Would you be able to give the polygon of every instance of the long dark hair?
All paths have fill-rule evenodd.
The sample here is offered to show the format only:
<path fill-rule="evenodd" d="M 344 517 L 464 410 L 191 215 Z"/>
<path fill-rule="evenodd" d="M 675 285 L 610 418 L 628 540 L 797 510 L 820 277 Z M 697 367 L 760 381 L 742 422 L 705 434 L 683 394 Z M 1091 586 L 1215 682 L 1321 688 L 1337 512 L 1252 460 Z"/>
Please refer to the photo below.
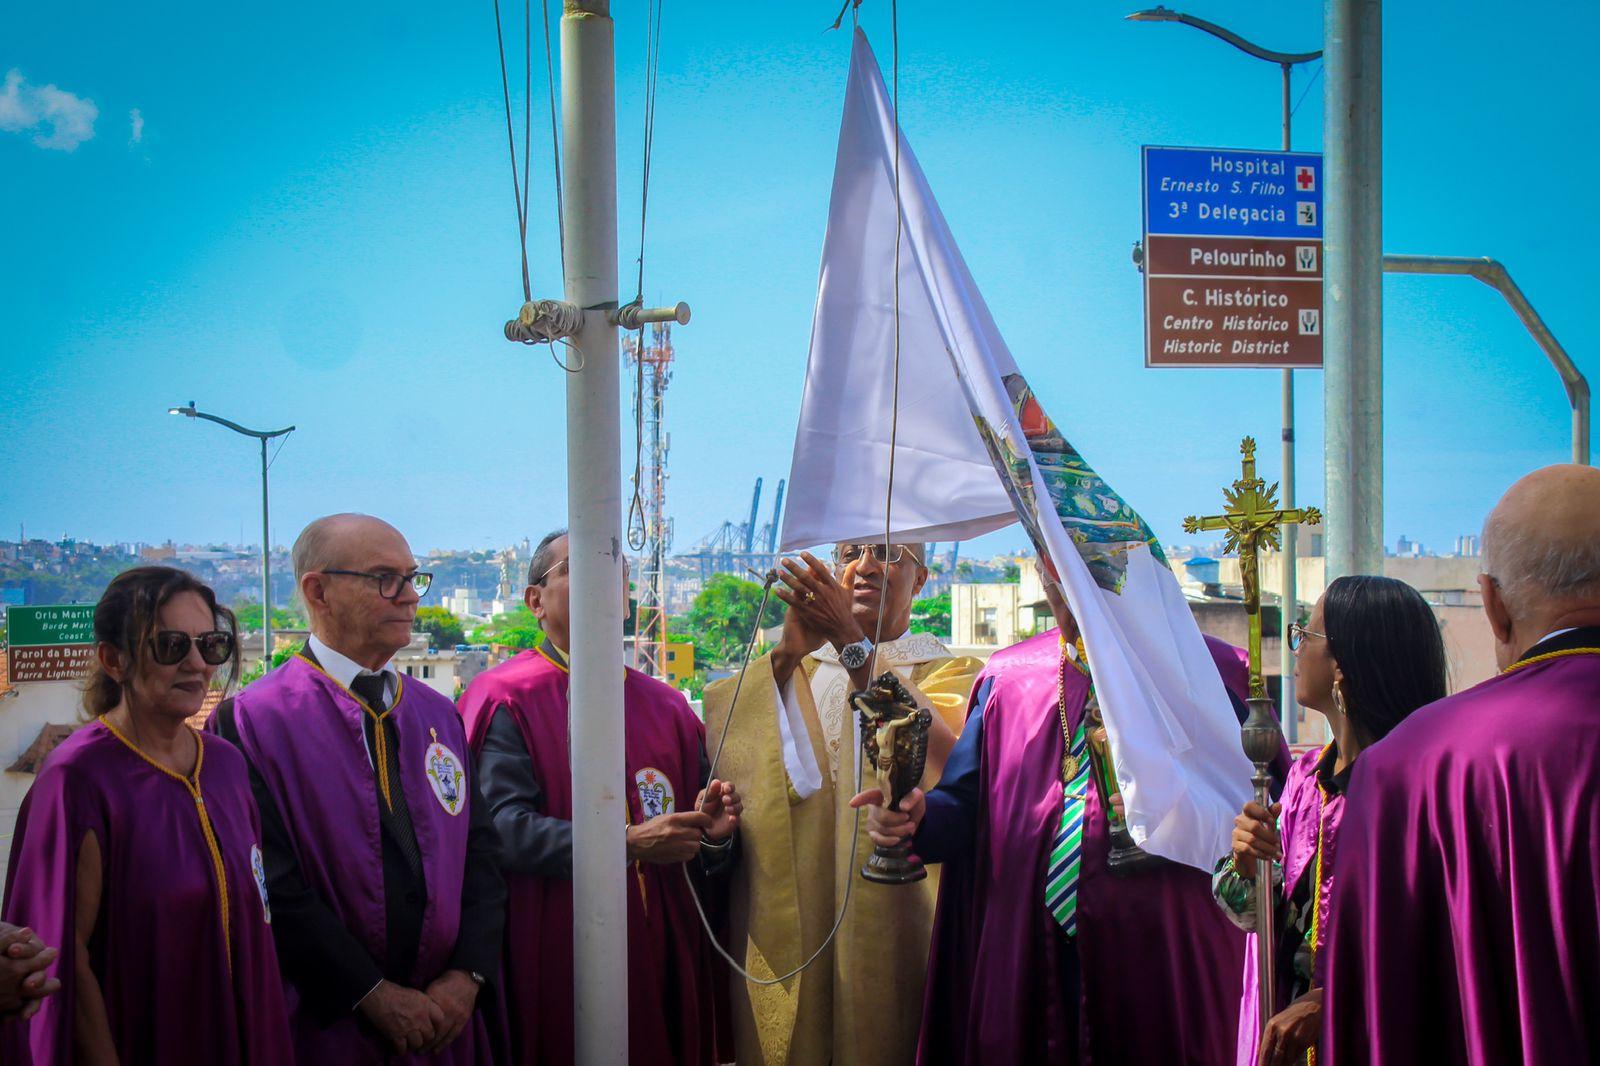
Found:
<path fill-rule="evenodd" d="M 88 715 L 98 718 L 116 707 L 135 678 L 145 670 L 150 660 L 150 642 L 156 631 L 161 608 L 177 595 L 191 591 L 206 601 L 218 628 L 237 635 L 237 623 L 232 610 L 218 603 L 211 587 L 184 571 L 164 566 L 139 566 L 121 573 L 110 583 L 97 604 L 92 622 L 96 643 L 115 646 L 128 665 L 122 683 L 114 679 L 97 660 L 86 682 L 83 703 Z M 240 665 L 237 644 L 228 666 L 225 682 L 229 687 L 238 680 Z"/>
<path fill-rule="evenodd" d="M 1448 684 L 1446 656 L 1440 628 L 1431 608 L 1417 591 L 1403 581 L 1379 576 L 1344 576 L 1328 584 L 1323 601 L 1323 622 L 1331 652 L 1344 677 L 1343 689 L 1347 715 L 1365 744 L 1376 743 L 1412 712 L 1447 695 Z"/>

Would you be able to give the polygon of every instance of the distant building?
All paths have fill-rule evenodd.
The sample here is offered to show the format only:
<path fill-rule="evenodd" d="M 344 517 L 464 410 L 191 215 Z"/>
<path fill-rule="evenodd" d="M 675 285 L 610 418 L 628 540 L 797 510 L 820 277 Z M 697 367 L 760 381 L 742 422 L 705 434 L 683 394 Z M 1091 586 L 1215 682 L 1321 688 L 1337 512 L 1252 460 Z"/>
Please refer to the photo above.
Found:
<path fill-rule="evenodd" d="M 674 688 L 681 688 L 693 678 L 695 671 L 694 659 L 695 647 L 691 642 L 669 642 L 665 646 L 662 665 L 666 676 L 664 680 Z"/>
<path fill-rule="evenodd" d="M 1467 557 L 1476 558 L 1481 554 L 1479 536 L 1474 534 L 1465 534 L 1457 537 L 1455 545 L 1455 556 L 1460 557 Z"/>
<path fill-rule="evenodd" d="M 1053 621 L 1037 571 L 1032 565 L 1020 566 L 1020 580 L 1016 582 L 957 582 L 950 585 L 951 605 L 950 645 L 968 647 L 1005 647 L 1052 626 Z"/>

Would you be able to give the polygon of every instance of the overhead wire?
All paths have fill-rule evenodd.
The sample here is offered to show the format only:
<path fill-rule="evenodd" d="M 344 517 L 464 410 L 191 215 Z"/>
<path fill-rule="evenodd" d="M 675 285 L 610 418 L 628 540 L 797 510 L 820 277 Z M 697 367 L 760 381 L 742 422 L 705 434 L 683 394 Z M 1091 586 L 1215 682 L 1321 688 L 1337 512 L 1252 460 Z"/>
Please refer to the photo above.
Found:
<path fill-rule="evenodd" d="M 1322 76 L 1323 72 L 1323 63 L 1319 59 L 1317 71 L 1309 80 L 1290 112 L 1291 119 L 1314 86 L 1315 86 Z"/>

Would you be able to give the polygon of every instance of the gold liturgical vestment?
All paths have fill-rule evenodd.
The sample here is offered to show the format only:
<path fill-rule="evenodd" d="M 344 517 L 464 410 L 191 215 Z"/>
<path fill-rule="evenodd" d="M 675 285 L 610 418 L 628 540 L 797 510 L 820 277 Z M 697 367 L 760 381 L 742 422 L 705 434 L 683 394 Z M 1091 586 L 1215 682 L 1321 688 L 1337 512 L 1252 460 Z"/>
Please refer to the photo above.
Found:
<path fill-rule="evenodd" d="M 847 911 L 835 940 L 807 970 L 783 985 L 756 986 L 733 974 L 730 981 L 739 1064 L 873 1066 L 901 1066 L 914 1061 L 938 882 L 935 868 L 923 882 L 893 887 L 862 880 L 858 870 L 873 849 L 862 814 L 853 863 L 851 830 L 856 814 L 847 804 L 857 790 L 859 751 L 853 712 L 846 706 L 851 684 L 830 645 L 804 659 L 789 688 L 805 730 L 788 729 L 792 764 L 795 746 L 807 746 L 821 784 L 806 783 L 800 792 L 785 765 L 783 716 L 768 654 L 750 663 L 717 774 L 736 783 L 745 801 L 740 828 L 743 856 L 732 883 L 731 950 L 754 976 L 769 978 L 794 970 L 824 940 L 836 917 L 847 882 L 853 882 Z M 876 672 L 890 667 L 958 734 L 980 660 L 954 656 L 931 634 L 912 634 L 879 646 Z M 728 719 L 734 678 L 706 688 L 704 703 L 708 742 L 714 749 Z M 924 791 L 937 782 L 924 775 Z"/>

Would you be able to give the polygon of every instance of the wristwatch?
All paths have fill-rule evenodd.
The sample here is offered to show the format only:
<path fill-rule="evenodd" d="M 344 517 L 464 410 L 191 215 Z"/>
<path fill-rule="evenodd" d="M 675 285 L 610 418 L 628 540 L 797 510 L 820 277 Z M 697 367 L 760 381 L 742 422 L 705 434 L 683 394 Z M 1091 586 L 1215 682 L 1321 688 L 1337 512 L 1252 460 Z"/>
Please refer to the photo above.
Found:
<path fill-rule="evenodd" d="M 840 664 L 847 670 L 852 671 L 864 667 L 867 663 L 874 645 L 870 638 L 864 637 L 858 641 L 847 645 L 839 649 L 838 656 Z"/>

